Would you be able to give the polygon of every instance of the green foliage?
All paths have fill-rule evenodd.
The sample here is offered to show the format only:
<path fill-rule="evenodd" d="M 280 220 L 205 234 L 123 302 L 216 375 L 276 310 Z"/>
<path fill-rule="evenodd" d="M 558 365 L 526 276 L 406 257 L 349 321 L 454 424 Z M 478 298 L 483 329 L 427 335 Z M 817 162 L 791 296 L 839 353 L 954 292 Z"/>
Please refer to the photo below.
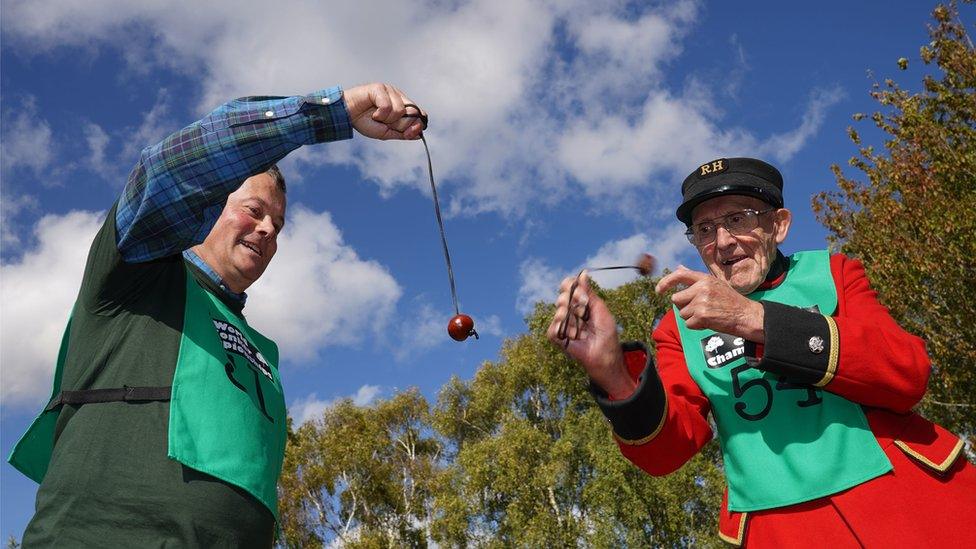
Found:
<path fill-rule="evenodd" d="M 934 24 L 929 27 L 931 42 L 920 49 L 920 61 L 936 71 L 923 78 L 922 91 L 913 94 L 890 79 L 875 84 L 870 92 L 881 108 L 870 116 L 854 115 L 855 122 L 867 118 L 886 136 L 882 151 L 864 143 L 858 130 L 849 127 L 848 134 L 860 153 L 848 162 L 866 177 L 866 181 L 846 177 L 838 165 L 831 166 L 840 191 L 820 193 L 813 201 L 819 220 L 831 231 L 831 242 L 845 253 L 862 259 L 879 297 L 903 327 L 926 339 L 934 370 L 921 409 L 924 415 L 970 437 L 976 432 L 976 299 L 976 100 L 976 54 L 965 28 L 958 20 L 958 5 L 954 1 L 933 10 Z M 899 68 L 906 69 L 908 59 L 898 59 Z"/>
<path fill-rule="evenodd" d="M 438 467 L 441 443 L 431 434 L 428 402 L 415 390 L 408 390 L 370 407 L 357 406 L 347 399 L 329 408 L 320 419 L 303 425 L 296 431 L 290 432 L 283 470 L 279 483 L 279 504 L 286 545 L 294 547 L 314 547 L 323 545 L 324 541 L 339 538 L 345 547 L 397 547 L 422 545 L 429 536 L 425 529 L 430 513 L 431 489 Z"/>
<path fill-rule="evenodd" d="M 413 390 L 365 409 L 346 401 L 328 410 L 320 421 L 304 425 L 291 435 L 280 490 L 282 517 L 289 546 L 315 546 L 339 537 L 346 546 L 425 546 L 431 542 L 450 547 L 567 546 L 606 547 L 635 546 L 708 546 L 718 544 L 716 517 L 724 482 L 718 464 L 718 448 L 713 444 L 678 472 L 663 478 L 652 478 L 622 458 L 608 426 L 588 392 L 586 374 L 544 337 L 553 310 L 541 303 L 527 320 L 528 332 L 505 342 L 497 362 L 485 362 L 470 382 L 454 378 L 443 386 L 433 409 Z M 646 339 L 655 318 L 663 314 L 669 303 L 653 292 L 653 280 L 641 279 L 613 290 L 598 290 L 622 325 L 624 338 Z M 416 440 L 418 451 L 407 452 L 403 440 Z"/>

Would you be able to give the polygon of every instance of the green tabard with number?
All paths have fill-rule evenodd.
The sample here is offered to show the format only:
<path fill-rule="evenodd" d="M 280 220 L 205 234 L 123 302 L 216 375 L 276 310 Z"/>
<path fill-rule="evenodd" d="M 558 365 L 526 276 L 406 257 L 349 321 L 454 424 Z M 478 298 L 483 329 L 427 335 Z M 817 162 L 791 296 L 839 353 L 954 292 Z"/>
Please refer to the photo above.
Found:
<path fill-rule="evenodd" d="M 675 311 L 685 357 L 690 374 L 710 401 L 722 448 L 725 472 L 729 489 L 729 510 L 744 512 L 786 506 L 836 493 L 881 475 L 893 468 L 870 430 L 860 405 L 810 385 L 794 385 L 779 376 L 750 367 L 746 362 L 745 340 L 708 330 L 690 330 Z M 838 303 L 827 250 L 794 253 L 783 282 L 775 288 L 757 291 L 746 297 L 750 299 L 772 301 L 807 309 L 815 308 L 822 314 L 833 315 Z"/>

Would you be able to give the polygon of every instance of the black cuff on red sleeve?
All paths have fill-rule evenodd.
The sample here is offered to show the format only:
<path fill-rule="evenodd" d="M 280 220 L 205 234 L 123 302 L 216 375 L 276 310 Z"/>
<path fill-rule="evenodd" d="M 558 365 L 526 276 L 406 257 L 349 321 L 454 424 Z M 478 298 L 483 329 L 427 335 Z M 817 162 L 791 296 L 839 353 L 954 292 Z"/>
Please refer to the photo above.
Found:
<path fill-rule="evenodd" d="M 643 351 L 647 357 L 647 363 L 640 377 L 638 387 L 628 399 L 612 401 L 600 387 L 591 382 L 590 390 L 604 415 L 611 424 L 616 438 L 626 444 L 643 444 L 652 439 L 660 430 L 667 412 L 666 395 L 661 380 L 645 346 L 639 342 L 626 342 L 621 345 L 623 352 Z"/>
<path fill-rule="evenodd" d="M 783 376 L 793 383 L 811 384 L 822 387 L 832 379 L 836 370 L 839 344 L 836 325 L 831 317 L 799 308 L 769 301 L 761 301 L 764 311 L 764 326 L 765 340 L 763 358 L 755 367 L 762 370 Z"/>

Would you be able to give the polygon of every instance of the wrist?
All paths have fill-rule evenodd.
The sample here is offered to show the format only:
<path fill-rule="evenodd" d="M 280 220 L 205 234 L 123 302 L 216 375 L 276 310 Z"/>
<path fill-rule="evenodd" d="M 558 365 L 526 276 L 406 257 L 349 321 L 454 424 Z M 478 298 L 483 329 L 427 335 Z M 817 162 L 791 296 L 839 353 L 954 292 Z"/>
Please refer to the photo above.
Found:
<path fill-rule="evenodd" d="M 764 327 L 765 315 L 765 311 L 761 302 L 757 301 L 750 301 L 750 305 L 748 308 L 748 312 L 745 316 L 742 336 L 746 339 L 755 343 L 765 343 L 765 332 Z"/>
<path fill-rule="evenodd" d="M 630 375 L 622 351 L 620 351 L 618 345 L 618 350 L 614 357 L 612 364 L 608 369 L 612 373 L 599 383 L 601 387 L 607 394 L 610 400 L 616 401 L 628 399 L 636 391 L 638 384 Z"/>

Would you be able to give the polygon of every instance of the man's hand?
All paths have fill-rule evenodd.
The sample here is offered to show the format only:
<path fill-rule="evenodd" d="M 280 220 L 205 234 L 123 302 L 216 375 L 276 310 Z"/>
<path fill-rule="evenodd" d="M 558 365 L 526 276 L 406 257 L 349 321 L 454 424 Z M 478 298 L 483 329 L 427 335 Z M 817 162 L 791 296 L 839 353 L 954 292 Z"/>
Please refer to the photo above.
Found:
<path fill-rule="evenodd" d="M 344 90 L 343 95 L 352 125 L 358 132 L 367 137 L 384 140 L 395 139 L 417 139 L 425 127 L 419 116 L 428 114 L 413 107 L 406 108 L 405 105 L 414 103 L 400 90 L 390 84 L 374 83 Z"/>
<path fill-rule="evenodd" d="M 556 311 L 547 332 L 548 339 L 561 348 L 572 358 L 581 363 L 591 379 L 615 400 L 629 397 L 637 387 L 636 382 L 630 377 L 618 339 L 616 322 L 603 300 L 590 291 L 588 274 L 583 272 L 570 300 L 570 291 L 576 278 L 568 277 L 562 282 L 556 304 Z M 559 334 L 561 324 L 568 318 L 565 334 Z"/>
<path fill-rule="evenodd" d="M 709 329 L 718 332 L 738 336 L 757 343 L 764 343 L 764 333 L 763 329 L 764 313 L 762 305 L 741 295 L 725 282 L 706 273 L 693 271 L 682 266 L 660 279 L 655 289 L 656 293 L 661 294 L 681 284 L 687 287 L 673 294 L 671 300 L 678 309 L 679 314 L 689 328 L 696 329 Z"/>

